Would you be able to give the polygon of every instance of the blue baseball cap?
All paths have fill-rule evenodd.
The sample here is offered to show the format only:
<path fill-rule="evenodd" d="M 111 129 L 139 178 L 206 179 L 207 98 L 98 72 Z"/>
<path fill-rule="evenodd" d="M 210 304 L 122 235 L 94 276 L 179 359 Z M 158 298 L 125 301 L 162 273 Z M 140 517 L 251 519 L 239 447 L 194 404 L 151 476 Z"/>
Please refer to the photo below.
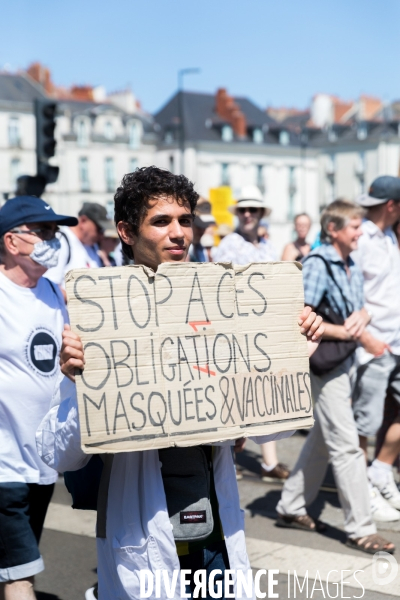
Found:
<path fill-rule="evenodd" d="M 359 197 L 357 201 L 358 204 L 365 208 L 369 208 L 375 206 L 383 204 L 391 200 L 398 202 L 400 201 L 400 178 L 392 176 L 380 176 L 373 181 L 368 191 L 368 194 L 364 194 Z"/>
<path fill-rule="evenodd" d="M 74 226 L 78 224 L 78 218 L 56 214 L 52 208 L 42 199 L 32 196 L 19 196 L 7 201 L 0 210 L 0 236 L 20 225 L 28 223 L 55 222 L 60 225 Z"/>

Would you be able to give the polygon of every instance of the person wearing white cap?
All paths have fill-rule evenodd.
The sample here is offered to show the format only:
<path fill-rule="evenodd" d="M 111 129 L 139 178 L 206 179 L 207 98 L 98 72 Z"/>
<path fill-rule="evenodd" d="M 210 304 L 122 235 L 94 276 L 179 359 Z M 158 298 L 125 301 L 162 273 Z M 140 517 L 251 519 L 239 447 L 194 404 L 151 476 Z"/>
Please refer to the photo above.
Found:
<path fill-rule="evenodd" d="M 258 236 L 258 228 L 262 219 L 270 215 L 271 210 L 265 203 L 261 193 L 258 187 L 253 185 L 247 185 L 242 188 L 236 204 L 228 210 L 232 212 L 238 217 L 239 223 L 236 231 L 225 237 L 215 251 L 214 256 L 214 261 L 221 262 L 229 261 L 236 264 L 247 264 L 253 262 L 273 261 L 277 260 L 277 254 L 271 243 L 267 240 Z"/>
<path fill-rule="evenodd" d="M 355 380 L 355 388 L 353 394 L 353 411 L 360 439 L 360 445 L 366 454 L 368 437 L 375 436 L 381 425 L 383 418 L 385 397 L 388 389 L 395 401 L 400 404 L 400 313 L 399 308 L 400 286 L 400 254 L 396 238 L 391 228 L 400 217 L 400 178 L 391 176 L 380 176 L 372 182 L 368 193 L 358 198 L 358 203 L 367 210 L 367 216 L 362 226 L 363 232 L 357 250 L 352 256 L 364 275 L 364 284 L 365 306 L 372 318 L 361 339 L 362 345 L 356 351 L 359 366 Z M 400 422 L 395 422 L 390 425 L 381 449 L 368 471 L 370 482 L 390 505 L 387 510 L 391 507 L 400 511 L 400 494 L 393 477 L 392 465 L 400 451 Z M 378 501 L 382 506 L 382 498 L 376 495 L 371 500 L 372 504 Z"/>

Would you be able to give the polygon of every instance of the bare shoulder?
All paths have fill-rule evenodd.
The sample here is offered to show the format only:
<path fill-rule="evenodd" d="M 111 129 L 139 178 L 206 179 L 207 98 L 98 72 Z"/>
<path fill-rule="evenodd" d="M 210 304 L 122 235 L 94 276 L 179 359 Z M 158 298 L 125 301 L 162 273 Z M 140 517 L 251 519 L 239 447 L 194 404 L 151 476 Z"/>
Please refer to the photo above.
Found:
<path fill-rule="evenodd" d="M 281 260 L 285 261 L 291 261 L 296 259 L 299 253 L 293 242 L 290 242 L 284 247 Z"/>

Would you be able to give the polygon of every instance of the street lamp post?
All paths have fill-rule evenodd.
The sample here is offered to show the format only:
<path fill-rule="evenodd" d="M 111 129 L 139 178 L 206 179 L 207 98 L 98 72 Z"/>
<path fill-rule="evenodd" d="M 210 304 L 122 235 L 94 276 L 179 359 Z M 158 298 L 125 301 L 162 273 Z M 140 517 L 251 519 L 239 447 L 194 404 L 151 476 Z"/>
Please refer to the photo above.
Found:
<path fill-rule="evenodd" d="M 306 154 L 309 138 L 306 128 L 303 128 L 300 137 L 300 148 L 302 175 L 302 181 L 301 200 L 302 212 L 306 211 L 307 203 L 307 197 L 306 199 L 307 191 L 307 169 Z"/>
<path fill-rule="evenodd" d="M 185 75 L 190 74 L 195 74 L 200 72 L 200 68 L 186 68 L 178 71 L 178 105 L 179 127 L 179 143 L 181 158 L 181 173 L 185 175 L 185 162 L 184 158 L 185 146 L 185 138 L 184 115 L 184 108 L 183 85 L 183 79 Z"/>

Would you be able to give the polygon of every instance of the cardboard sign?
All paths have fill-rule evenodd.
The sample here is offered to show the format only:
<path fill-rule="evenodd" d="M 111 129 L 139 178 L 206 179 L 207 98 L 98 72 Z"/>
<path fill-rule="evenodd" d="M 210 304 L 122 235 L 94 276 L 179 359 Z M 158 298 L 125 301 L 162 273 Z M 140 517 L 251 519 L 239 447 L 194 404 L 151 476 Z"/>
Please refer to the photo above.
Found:
<path fill-rule="evenodd" d="M 82 445 L 86 453 L 130 451 L 173 446 L 187 446 L 308 427 L 313 425 L 310 378 L 306 339 L 300 333 L 298 318 L 304 305 L 301 264 L 282 262 L 253 264 L 234 267 L 230 264 L 164 263 L 155 272 L 143 266 L 73 270 L 66 276 L 71 328 L 82 337 L 86 362 L 85 370 L 77 379 L 77 387 Z"/>

